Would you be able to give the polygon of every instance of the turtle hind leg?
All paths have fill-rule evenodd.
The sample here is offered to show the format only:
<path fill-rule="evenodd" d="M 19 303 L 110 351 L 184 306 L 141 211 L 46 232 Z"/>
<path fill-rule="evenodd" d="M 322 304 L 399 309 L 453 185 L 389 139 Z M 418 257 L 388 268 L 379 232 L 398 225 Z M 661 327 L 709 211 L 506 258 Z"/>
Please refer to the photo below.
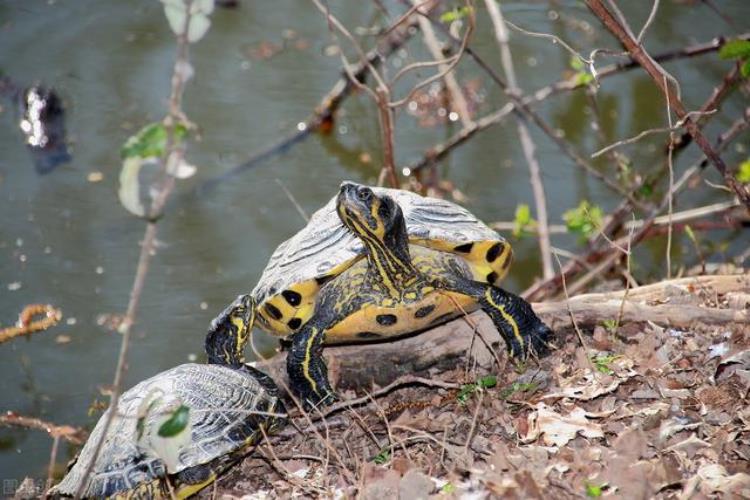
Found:
<path fill-rule="evenodd" d="M 292 390 L 306 408 L 330 404 L 337 399 L 329 383 L 325 361 L 322 355 L 324 336 L 324 331 L 322 327 L 307 324 L 292 337 L 292 346 L 287 357 L 287 369 Z"/>
<path fill-rule="evenodd" d="M 533 353 L 540 355 L 545 354 L 548 349 L 547 341 L 551 340 L 553 332 L 534 312 L 528 302 L 516 295 L 486 283 L 464 279 L 455 279 L 453 283 L 447 287 L 451 291 L 466 294 L 476 299 L 483 311 L 489 315 L 506 343 L 509 352 L 513 357 L 522 359 Z"/>

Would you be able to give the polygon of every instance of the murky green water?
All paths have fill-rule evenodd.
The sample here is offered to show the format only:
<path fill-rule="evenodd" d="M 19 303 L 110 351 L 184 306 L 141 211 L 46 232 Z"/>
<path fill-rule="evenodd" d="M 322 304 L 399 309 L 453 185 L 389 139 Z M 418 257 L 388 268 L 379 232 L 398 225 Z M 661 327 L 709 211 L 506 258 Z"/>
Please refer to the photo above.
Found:
<path fill-rule="evenodd" d="M 4 100 L 0 126 L 0 325 L 11 325 L 25 304 L 43 302 L 61 307 L 66 319 L 54 330 L 0 345 L 0 409 L 74 425 L 91 426 L 97 417 L 86 414 L 93 400 L 106 401 L 99 391 L 111 383 L 120 337 L 96 323 L 100 315 L 124 312 L 145 224 L 123 210 L 116 197 L 120 144 L 139 127 L 164 115 L 175 46 L 157 0 L 120 2 L 19 0 L 0 3 L 0 70 L 18 82 L 53 84 L 67 103 L 74 162 L 44 177 L 37 176 L 22 143 L 13 106 Z M 337 77 L 339 59 L 325 54 L 330 42 L 325 23 L 309 1 L 243 2 L 238 10 L 217 10 L 210 33 L 192 50 L 196 76 L 187 89 L 184 108 L 201 129 L 202 141 L 191 145 L 188 159 L 200 167 L 197 177 L 180 184 L 159 229 L 160 248 L 151 265 L 131 349 L 126 386 L 197 355 L 200 359 L 205 326 L 233 297 L 252 288 L 273 248 L 304 224 L 278 183 L 283 183 L 309 213 L 329 199 L 342 179 L 372 182 L 376 178 L 379 142 L 373 105 L 361 95 L 346 102 L 336 137 L 312 137 L 287 153 L 201 197 L 191 193 L 194 185 L 239 163 L 281 137 L 310 112 Z M 440 169 L 469 198 L 468 207 L 488 221 L 510 220 L 517 203 L 533 203 L 514 123 L 489 130 L 453 154 Z M 659 51 L 750 28 L 750 3 L 739 0 L 716 2 L 736 25 L 731 27 L 702 3 L 666 2 L 647 39 L 650 50 Z M 599 94 L 605 134 L 610 141 L 665 124 L 663 105 L 650 81 L 640 72 L 605 80 Z M 610 42 L 579 2 L 504 3 L 508 18 L 529 29 L 555 33 L 587 52 Z M 532 128 L 544 174 L 552 222 L 560 224 L 560 214 L 584 197 L 612 209 L 615 197 L 575 169 L 547 138 Z M 44 478 L 52 441 L 41 432 L 0 429 L 0 479 Z M 521 85 L 529 91 L 559 79 L 568 65 L 569 55 L 547 41 L 513 34 L 512 47 Z M 599 148 L 583 93 L 558 97 L 539 107 L 541 114 L 586 153 Z M 668 66 L 682 82 L 684 99 L 696 108 L 729 67 L 712 54 L 687 63 Z M 413 118 L 402 112 L 397 121 L 396 145 L 398 161 L 403 165 L 451 132 L 443 127 L 420 129 Z M 530 284 L 540 269 L 534 239 L 516 242 L 517 261 L 507 287 L 517 291 Z M 381 20 L 371 2 L 334 2 L 333 9 L 350 28 Z M 288 49 L 265 61 L 247 55 L 264 40 L 280 44 L 285 30 L 294 30 L 310 47 Z M 484 115 L 504 102 L 501 94 L 470 61 L 460 65 L 461 79 L 480 78 L 487 98 L 478 111 Z M 481 7 L 474 47 L 496 67 L 500 67 L 486 13 Z M 738 116 L 748 100 L 738 93 L 725 103 L 723 113 L 708 128 L 711 138 Z M 637 168 L 647 171 L 663 138 L 654 138 L 628 150 Z M 654 245 L 639 252 L 636 273 L 663 269 L 661 246 Z M 706 238 L 729 241 L 728 254 L 748 245 L 748 234 L 712 232 Z M 645 20 L 651 1 L 627 2 L 626 13 L 636 27 Z M 425 54 L 418 36 L 399 58 L 401 65 Z M 677 238 L 675 253 L 694 259 L 690 243 Z M 683 199 L 690 202 L 714 200 L 706 188 Z M 576 251 L 574 238 L 556 236 L 552 244 Z M 692 149 L 679 157 L 678 170 L 684 169 L 696 154 Z M 104 174 L 102 182 L 88 182 L 92 171 Z M 376 159 L 370 164 L 360 162 L 361 151 Z M 742 155 L 732 149 L 725 158 L 735 160 Z M 70 336 L 70 343 L 56 343 L 59 335 Z M 65 447 L 57 460 L 63 461 L 71 453 Z"/>

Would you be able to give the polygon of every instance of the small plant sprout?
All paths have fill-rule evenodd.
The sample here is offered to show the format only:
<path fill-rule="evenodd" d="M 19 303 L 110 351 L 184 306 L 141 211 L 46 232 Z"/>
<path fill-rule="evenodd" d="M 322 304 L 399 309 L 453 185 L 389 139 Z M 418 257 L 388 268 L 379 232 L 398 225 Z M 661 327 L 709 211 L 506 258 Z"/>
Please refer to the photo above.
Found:
<path fill-rule="evenodd" d="M 531 234 L 537 227 L 537 221 L 532 218 L 529 205 L 525 204 L 520 204 L 516 207 L 514 219 L 513 236 L 519 238 Z"/>
<path fill-rule="evenodd" d="M 575 72 L 573 78 L 576 85 L 588 85 L 594 82 L 596 77 L 587 71 L 587 66 L 582 59 L 578 56 L 572 56 L 570 60 L 570 68 Z"/>
<path fill-rule="evenodd" d="M 604 490 L 606 489 L 606 485 L 597 485 L 592 483 L 586 482 L 585 486 L 586 492 L 586 496 L 590 498 L 600 498 L 603 494 Z"/>
<path fill-rule="evenodd" d="M 592 204 L 586 200 L 582 200 L 578 206 L 563 213 L 563 218 L 569 231 L 580 235 L 580 239 L 584 240 L 594 235 L 603 226 L 603 212 L 601 207 Z"/>
<path fill-rule="evenodd" d="M 511 396 L 517 393 L 526 392 L 531 393 L 535 392 L 539 385 L 538 383 L 534 382 L 515 382 L 508 386 L 507 386 L 500 391 L 499 394 L 500 399 L 504 400 L 508 400 Z"/>
<path fill-rule="evenodd" d="M 738 181 L 744 184 L 750 184 L 750 158 L 743 162 L 739 165 L 736 177 Z"/>
<path fill-rule="evenodd" d="M 373 462 L 378 465 L 383 465 L 389 462 L 391 458 L 391 453 L 390 448 L 384 448 L 374 457 Z"/>
<path fill-rule="evenodd" d="M 497 385 L 497 379 L 493 374 L 479 378 L 475 383 L 464 384 L 459 391 L 456 397 L 460 405 L 465 405 L 472 395 L 482 390 L 494 387 Z"/>
<path fill-rule="evenodd" d="M 610 375 L 614 374 L 614 371 L 610 368 L 610 364 L 621 356 L 615 355 L 600 355 L 598 356 L 591 356 L 591 360 L 595 368 L 598 372 Z"/>
<path fill-rule="evenodd" d="M 744 40 L 733 40 L 726 43 L 719 51 L 719 58 L 727 60 L 737 60 L 741 62 L 740 72 L 742 76 L 746 78 L 750 76 L 750 41 Z"/>
<path fill-rule="evenodd" d="M 456 7 L 451 10 L 444 12 L 440 17 L 440 21 L 443 23 L 451 23 L 460 20 L 464 18 L 470 14 L 472 9 L 468 6 L 463 6 L 461 7 Z"/>
<path fill-rule="evenodd" d="M 614 333 L 618 325 L 618 323 L 616 319 L 606 319 L 602 320 L 602 326 L 610 333 Z"/>

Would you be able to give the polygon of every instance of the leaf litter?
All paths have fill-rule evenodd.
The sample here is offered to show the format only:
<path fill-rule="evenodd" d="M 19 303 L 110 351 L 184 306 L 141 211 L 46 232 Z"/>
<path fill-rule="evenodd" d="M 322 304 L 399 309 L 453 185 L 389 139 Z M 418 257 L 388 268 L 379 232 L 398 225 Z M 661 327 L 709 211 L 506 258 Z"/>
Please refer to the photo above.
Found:
<path fill-rule="evenodd" d="M 750 329 L 744 324 L 713 325 L 695 324 L 690 328 L 678 330 L 650 323 L 630 324 L 586 334 L 590 347 L 584 350 L 573 330 L 557 331 L 557 349 L 521 374 L 509 362 L 499 374 L 496 367 L 476 366 L 468 375 L 463 365 L 448 371 L 426 371 L 418 375 L 461 385 L 463 391 L 411 385 L 375 399 L 370 404 L 339 412 L 316 424 L 315 432 L 303 417 L 294 419 L 299 431 L 290 426 L 268 441 L 201 495 L 205 498 L 374 498 L 551 498 L 750 498 Z M 495 384 L 483 384 L 486 376 L 494 376 Z"/>

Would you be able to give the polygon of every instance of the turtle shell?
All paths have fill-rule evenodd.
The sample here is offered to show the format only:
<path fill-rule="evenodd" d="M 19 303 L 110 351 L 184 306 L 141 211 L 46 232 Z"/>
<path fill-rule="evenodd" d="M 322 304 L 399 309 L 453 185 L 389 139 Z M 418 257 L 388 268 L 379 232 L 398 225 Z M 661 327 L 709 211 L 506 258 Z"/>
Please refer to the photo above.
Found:
<path fill-rule="evenodd" d="M 137 491 L 150 498 L 163 490 L 165 477 L 224 457 L 252 442 L 260 427 L 270 417 L 261 415 L 253 415 L 251 411 L 272 412 L 277 408 L 277 395 L 247 371 L 217 365 L 183 364 L 147 379 L 124 393 L 119 400 L 117 416 L 113 419 L 95 465 L 83 490 L 82 497 L 107 497 L 120 493 Z M 76 462 L 62 481 L 54 488 L 53 493 L 68 496 L 76 494 L 102 434 L 107 416 L 106 411 L 95 427 Z M 187 405 L 189 423 L 182 435 L 166 438 L 158 436 L 157 431 L 179 405 Z"/>
<path fill-rule="evenodd" d="M 306 226 L 279 246 L 273 253 L 258 283 L 252 293 L 260 310 L 259 320 L 262 327 L 273 334 L 288 335 L 301 326 L 312 313 L 316 293 L 322 283 L 344 271 L 365 254 L 364 244 L 342 224 L 336 211 L 336 196 L 313 214 Z M 399 205 L 405 218 L 410 243 L 461 255 L 468 261 L 476 279 L 496 284 L 504 277 L 511 261 L 512 251 L 506 240 L 463 207 L 448 201 L 424 196 L 405 190 L 376 187 L 370 187 L 377 196 L 388 195 Z"/>

